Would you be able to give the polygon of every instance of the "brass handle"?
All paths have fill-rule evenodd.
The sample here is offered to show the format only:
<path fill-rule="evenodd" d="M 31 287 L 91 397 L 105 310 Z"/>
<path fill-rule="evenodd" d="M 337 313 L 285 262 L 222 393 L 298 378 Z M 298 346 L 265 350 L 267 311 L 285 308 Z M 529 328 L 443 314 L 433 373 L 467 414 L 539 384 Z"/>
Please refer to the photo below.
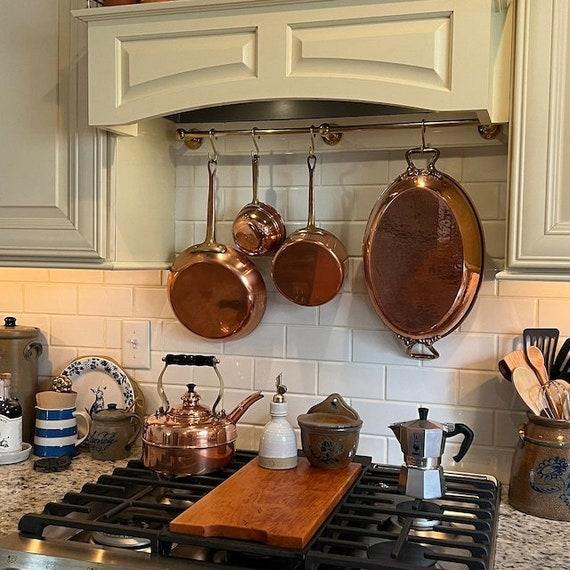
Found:
<path fill-rule="evenodd" d="M 412 358 L 420 360 L 431 360 L 439 358 L 440 355 L 433 345 L 433 343 L 440 338 L 438 336 L 431 339 L 426 339 L 418 340 L 400 336 L 399 338 L 403 341 L 406 354 Z M 416 352 L 415 349 L 420 346 L 425 347 L 429 352 Z"/>

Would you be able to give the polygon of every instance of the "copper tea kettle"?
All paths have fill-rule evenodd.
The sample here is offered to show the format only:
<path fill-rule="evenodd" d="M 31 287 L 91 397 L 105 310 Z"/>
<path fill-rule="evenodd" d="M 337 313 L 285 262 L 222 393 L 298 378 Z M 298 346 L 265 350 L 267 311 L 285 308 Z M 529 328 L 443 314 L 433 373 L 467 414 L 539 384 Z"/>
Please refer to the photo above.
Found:
<path fill-rule="evenodd" d="M 215 356 L 167 354 L 163 359 L 164 367 L 159 376 L 157 389 L 162 405 L 155 413 L 145 419 L 143 430 L 143 462 L 145 466 L 165 475 L 184 476 L 210 473 L 222 469 L 227 466 L 233 457 L 237 435 L 236 423 L 251 405 L 263 397 L 260 391 L 251 394 L 240 403 L 228 414 L 223 410 L 217 410 L 223 396 L 224 386 L 223 379 L 217 367 L 218 360 Z M 200 404 L 200 395 L 195 391 L 196 385 L 191 383 L 187 385 L 188 390 L 182 397 L 182 405 L 171 407 L 164 391 L 162 381 L 166 370 L 170 365 L 191 366 L 211 366 L 219 379 L 219 392 L 211 410 L 207 407 Z"/>

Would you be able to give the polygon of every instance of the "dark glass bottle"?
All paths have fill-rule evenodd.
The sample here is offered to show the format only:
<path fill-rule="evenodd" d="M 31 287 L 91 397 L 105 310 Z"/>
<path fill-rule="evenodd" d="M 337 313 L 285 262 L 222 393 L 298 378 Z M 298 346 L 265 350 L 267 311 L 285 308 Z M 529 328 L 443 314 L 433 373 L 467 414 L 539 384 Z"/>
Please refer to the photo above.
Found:
<path fill-rule="evenodd" d="M 0 376 L 0 453 L 5 452 L 17 451 L 21 450 L 22 444 L 22 408 L 17 398 L 10 397 L 11 373 L 2 373 Z"/>

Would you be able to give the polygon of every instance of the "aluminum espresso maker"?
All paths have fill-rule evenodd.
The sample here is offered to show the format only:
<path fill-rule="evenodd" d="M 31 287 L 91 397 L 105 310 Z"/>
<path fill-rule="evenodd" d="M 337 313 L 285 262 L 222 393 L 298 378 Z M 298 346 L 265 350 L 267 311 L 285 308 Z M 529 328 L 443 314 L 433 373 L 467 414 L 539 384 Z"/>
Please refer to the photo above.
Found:
<path fill-rule="evenodd" d="M 419 419 L 393 424 L 389 426 L 394 433 L 400 444 L 404 457 L 404 464 L 401 469 L 399 484 L 405 495 L 419 499 L 436 499 L 442 497 L 445 493 L 445 483 L 441 461 L 447 439 L 462 433 L 464 437 L 457 455 L 453 457 L 455 462 L 461 461 L 473 442 L 474 433 L 467 425 L 460 423 L 448 423 L 442 424 L 427 419 L 429 410 L 420 406 L 419 410 Z"/>

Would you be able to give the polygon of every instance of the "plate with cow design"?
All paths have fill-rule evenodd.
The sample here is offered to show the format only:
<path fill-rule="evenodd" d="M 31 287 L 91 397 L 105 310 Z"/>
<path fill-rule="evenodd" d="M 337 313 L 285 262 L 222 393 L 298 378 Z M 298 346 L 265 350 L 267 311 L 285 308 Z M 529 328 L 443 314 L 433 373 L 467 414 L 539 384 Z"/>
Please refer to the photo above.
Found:
<path fill-rule="evenodd" d="M 77 401 L 76 406 L 78 410 L 84 410 L 91 415 L 103 409 L 107 409 L 108 404 L 116 404 L 117 408 L 133 411 L 140 416 L 144 415 L 144 397 L 140 388 L 134 379 L 130 378 L 117 362 L 110 358 L 102 356 L 85 356 L 76 359 L 69 363 L 61 372 L 59 376 L 70 379 L 71 390 L 77 393 Z"/>

